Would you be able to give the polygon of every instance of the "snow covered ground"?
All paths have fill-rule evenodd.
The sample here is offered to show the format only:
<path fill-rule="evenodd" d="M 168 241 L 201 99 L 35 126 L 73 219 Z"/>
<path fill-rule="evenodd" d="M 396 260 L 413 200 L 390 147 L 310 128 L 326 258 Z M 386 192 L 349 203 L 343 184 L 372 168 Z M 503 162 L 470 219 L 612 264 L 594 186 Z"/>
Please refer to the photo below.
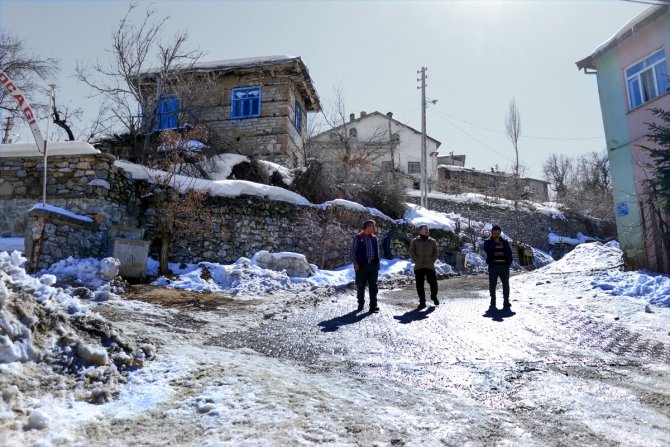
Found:
<path fill-rule="evenodd" d="M 399 397 L 375 384 L 362 394 L 349 377 L 307 375 L 300 366 L 245 350 L 212 349 L 189 340 L 189 336 L 177 333 L 158 347 L 147 341 L 161 329 L 140 325 L 144 314 L 167 320 L 174 318 L 175 310 L 123 298 L 123 284 L 103 279 L 105 260 L 68 258 L 33 276 L 25 273 L 21 239 L 0 239 L 0 390 L 0 445 L 85 445 L 80 429 L 140 417 L 161 407 L 167 400 L 177 400 L 181 406 L 168 412 L 176 418 L 208 417 L 197 421 L 205 432 L 197 435 L 209 445 L 260 445 L 307 442 L 347 445 L 351 443 L 351 433 L 342 432 L 336 421 L 338 412 L 356 409 L 385 427 L 400 426 L 405 416 L 396 413 L 390 402 Z M 513 276 L 513 290 L 529 304 L 576 308 L 623 323 L 632 332 L 667 345 L 670 322 L 670 277 L 644 271 L 622 272 L 622 254 L 616 243 L 584 242 L 588 237 L 577 237 L 575 249 L 560 260 L 533 271 Z M 231 301 L 253 303 L 259 314 L 275 312 L 280 297 L 316 305 L 321 298 L 352 285 L 354 275 L 351 264 L 330 272 L 311 266 L 312 275 L 306 278 L 288 276 L 285 272 L 261 268 L 256 258 L 242 258 L 232 265 L 208 263 L 171 268 L 179 275 L 173 278 L 157 277 L 154 286 L 229 294 Z M 220 373 L 216 387 L 210 384 L 194 396 L 181 401 L 175 384 L 190 380 L 199 367 Z M 412 265 L 405 260 L 382 261 L 381 281 L 412 277 Z M 124 333 L 91 308 L 137 314 L 137 327 L 127 326 Z M 423 212 L 413 207 L 407 217 L 414 222 L 447 229 L 454 223 L 443 215 Z M 444 410 L 474 416 L 479 410 L 455 400 L 438 404 Z M 421 394 L 407 398 L 414 418 L 426 405 L 437 411 L 436 403 L 422 400 Z M 328 417 L 317 428 L 291 424 L 290 420 L 308 420 L 311 412 Z M 287 424 L 282 437 L 264 438 L 262 426 L 282 431 L 275 423 Z M 235 320 L 236 328 L 256 326 L 259 316 Z M 581 384 L 572 384 L 567 379 L 559 385 L 573 398 Z M 484 265 L 479 253 L 471 251 L 467 254 L 470 265 Z M 250 419 L 256 422 L 253 443 L 245 427 Z M 301 414 L 294 414 L 295 402 L 286 402 L 287 396 L 301 401 Z M 512 432 L 507 440 L 519 444 L 525 434 Z M 663 445 L 665 434 L 653 432 L 659 437 L 648 445 Z M 439 264 L 441 275 L 452 273 L 449 265 Z M 214 317 L 203 313 L 205 324 L 216 324 Z M 148 273 L 156 273 L 156 262 L 150 259 Z M 638 426 L 616 427 L 640 433 Z M 394 360 L 382 356 L 378 359 L 381 365 Z M 426 414 L 426 424 L 440 424 Z M 112 438 L 104 445 L 122 445 Z M 603 419 L 603 431 L 607 431 L 607 419 Z M 151 445 L 146 439 L 137 444 Z M 375 441 L 374 431 L 367 439 Z"/>

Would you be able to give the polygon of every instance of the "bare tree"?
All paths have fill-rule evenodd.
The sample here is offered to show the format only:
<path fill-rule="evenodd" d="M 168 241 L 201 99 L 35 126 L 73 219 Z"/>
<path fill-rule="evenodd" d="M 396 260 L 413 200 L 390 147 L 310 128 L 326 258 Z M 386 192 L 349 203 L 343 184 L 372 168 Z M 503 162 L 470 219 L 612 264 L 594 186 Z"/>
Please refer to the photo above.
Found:
<path fill-rule="evenodd" d="M 328 135 L 317 139 L 310 139 L 311 152 L 313 156 L 323 162 L 327 162 L 329 167 L 338 168 L 342 170 L 341 174 L 354 171 L 369 171 L 375 161 L 388 154 L 390 145 L 387 128 L 374 129 L 372 133 L 364 137 L 358 134 L 358 130 L 351 118 L 346 115 L 346 107 L 342 90 L 335 87 L 333 102 L 325 106 L 321 115 L 325 126 L 329 131 Z"/>
<path fill-rule="evenodd" d="M 41 101 L 41 97 L 48 98 L 48 88 L 42 83 L 54 77 L 58 70 L 57 60 L 50 58 L 42 58 L 28 54 L 24 41 L 15 36 L 3 31 L 0 35 L 0 68 L 11 78 L 14 83 L 23 93 L 27 100 L 36 111 L 44 116 L 48 113 L 48 103 Z M 2 124 L 5 131 L 5 141 L 16 119 L 22 119 L 22 112 L 17 103 L 5 89 L 0 89 L 0 109 L 7 118 L 7 122 Z"/>
<path fill-rule="evenodd" d="M 170 274 L 168 261 L 172 249 L 175 243 L 184 242 L 202 233 L 203 229 L 211 226 L 212 220 L 211 215 L 206 203 L 208 191 L 200 191 L 193 187 L 194 178 L 186 177 L 179 177 L 179 168 L 184 165 L 188 142 L 197 137 L 202 139 L 202 129 L 195 129 L 196 135 L 191 135 L 189 130 L 184 135 L 174 132 L 162 132 L 160 136 L 162 149 L 165 153 L 157 167 L 160 171 L 151 176 L 154 184 L 152 202 L 156 212 L 154 225 L 161 241 L 161 246 L 159 258 L 159 268 L 161 274 Z"/>
<path fill-rule="evenodd" d="M 557 201 L 561 202 L 565 199 L 568 193 L 568 185 L 573 175 L 573 164 L 569 158 L 563 154 L 552 154 L 545 162 L 543 165 L 543 170 L 545 179 L 555 191 Z"/>
<path fill-rule="evenodd" d="M 611 180 L 609 172 L 609 163 L 606 153 L 593 152 L 571 159 L 564 155 L 552 154 L 543 165 L 545 178 L 556 192 L 556 200 L 566 206 L 569 210 L 594 217 L 613 220 L 613 202 Z"/>
<path fill-rule="evenodd" d="M 197 49 L 188 49 L 187 44 L 188 34 L 185 30 L 167 40 L 163 40 L 161 34 L 168 17 L 157 18 L 154 10 L 148 8 L 139 23 L 132 23 L 131 18 L 137 5 L 131 4 L 112 35 L 111 61 L 105 64 L 98 62 L 90 66 L 78 62 L 76 69 L 76 77 L 95 91 L 95 96 L 101 95 L 105 100 L 105 119 L 118 123 L 122 131 L 137 137 L 138 144 L 135 148 L 138 161 L 145 162 L 150 154 L 150 148 L 157 121 L 157 114 L 162 98 L 173 95 L 180 99 L 180 112 L 188 108 L 188 103 L 193 101 L 193 96 L 206 94 L 206 88 L 202 88 L 202 84 L 209 84 L 207 76 L 199 77 L 191 71 L 194 64 L 202 57 L 203 52 Z"/>
<path fill-rule="evenodd" d="M 508 138 L 513 145 L 516 157 L 516 162 L 514 168 L 514 173 L 518 178 L 519 174 L 519 156 L 518 145 L 521 135 L 521 117 L 514 98 L 510 102 L 508 112 L 505 118 L 506 132 Z"/>

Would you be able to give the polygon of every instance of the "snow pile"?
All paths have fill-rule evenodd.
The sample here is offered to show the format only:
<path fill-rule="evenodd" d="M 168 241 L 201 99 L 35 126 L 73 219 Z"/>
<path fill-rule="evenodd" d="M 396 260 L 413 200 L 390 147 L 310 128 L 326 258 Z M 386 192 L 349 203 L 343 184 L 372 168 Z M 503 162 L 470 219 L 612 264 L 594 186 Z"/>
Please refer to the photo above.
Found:
<path fill-rule="evenodd" d="M 404 219 L 417 227 L 421 225 L 427 225 L 431 229 L 437 229 L 447 231 L 454 232 L 455 224 L 452 220 L 446 217 L 444 213 L 429 210 L 417 205 L 410 203 L 406 203 L 408 208 L 405 213 Z"/>
<path fill-rule="evenodd" d="M 619 247 L 613 244 L 603 244 L 599 242 L 578 245 L 561 259 L 546 266 L 539 270 L 545 273 L 554 274 L 565 273 L 573 273 L 589 271 L 595 271 L 622 267 L 622 252 Z"/>
<path fill-rule="evenodd" d="M 515 201 L 506 199 L 487 196 L 475 193 L 451 194 L 433 192 L 427 194 L 428 198 L 453 202 L 458 203 L 468 203 L 488 206 L 505 210 L 512 210 L 528 212 L 537 212 L 555 219 L 566 220 L 565 215 L 558 208 L 558 204 L 549 202 L 542 203 L 532 202 L 527 200 Z M 420 191 L 411 189 L 407 191 L 407 196 L 420 197 Z"/>
<path fill-rule="evenodd" d="M 592 237 L 587 236 L 579 232 L 575 238 L 571 238 L 569 237 L 556 235 L 555 233 L 550 233 L 547 235 L 549 244 L 551 245 L 564 244 L 577 245 L 588 242 L 595 241 L 597 240 Z"/>
<path fill-rule="evenodd" d="M 78 399 L 93 403 L 101 403 L 109 400 L 117 385 L 123 382 L 126 372 L 142 367 L 148 359 L 153 358 L 154 347 L 149 345 L 135 347 L 128 342 L 123 335 L 100 316 L 91 312 L 85 303 L 55 285 L 59 278 L 48 273 L 35 277 L 28 275 L 23 268 L 25 259 L 16 251 L 11 254 L 0 251 L 0 371 L 0 389 L 12 391 L 3 393 L 3 399 L 19 415 L 31 415 L 24 421 L 26 428 L 45 428 L 50 423 L 30 408 L 33 397 L 53 392 L 59 389 L 78 389 Z M 33 376 L 40 377 L 39 385 L 31 382 Z M 64 388 L 62 381 L 70 382 Z M 44 388 L 57 387 L 52 390 Z"/>
<path fill-rule="evenodd" d="M 78 259 L 70 257 L 54 264 L 41 272 L 43 274 L 49 274 L 59 279 L 56 285 L 66 288 L 68 292 L 82 298 L 91 299 L 95 301 L 106 301 L 112 299 L 118 299 L 123 290 L 119 287 L 114 285 L 114 278 L 118 275 L 119 261 L 114 258 L 105 258 L 101 260 L 92 258 Z"/>
<path fill-rule="evenodd" d="M 377 216 L 389 220 L 394 220 L 382 212 L 374 208 L 367 207 L 356 202 L 354 202 L 344 199 L 335 199 L 333 200 L 324 202 L 320 205 L 322 209 L 324 209 L 332 205 L 336 205 L 340 206 L 356 211 L 365 212 L 373 216 Z"/>
<path fill-rule="evenodd" d="M 555 262 L 555 261 L 551 255 L 541 250 L 531 247 L 533 254 L 533 266 L 536 268 L 540 268 Z"/>
<path fill-rule="evenodd" d="M 170 269 L 177 275 L 170 278 L 162 276 L 151 283 L 157 286 L 206 292 L 221 292 L 240 297 L 254 297 L 284 293 L 303 296 L 321 293 L 325 293 L 328 289 L 352 286 L 355 280 L 355 275 L 352 264 L 333 270 L 322 270 L 312 264 L 307 264 L 311 273 L 310 277 L 290 276 L 285 269 L 277 271 L 267 267 L 268 256 L 272 257 L 275 265 L 288 265 L 297 261 L 302 265 L 303 254 L 284 252 L 272 254 L 262 251 L 250 258 L 240 257 L 235 263 L 228 265 L 206 262 L 181 266 L 177 264 L 170 264 Z M 379 281 L 391 282 L 397 277 L 413 277 L 413 266 L 409 260 L 396 259 L 392 260 L 381 259 Z M 441 277 L 454 273 L 451 267 L 439 260 L 436 264 L 436 274 Z M 150 275 L 157 275 L 157 262 L 151 261 L 147 270 Z"/>
<path fill-rule="evenodd" d="M 670 307 L 670 276 L 642 271 L 629 272 L 607 273 L 595 277 L 592 283 L 593 287 L 604 291 L 613 296 L 617 296 L 641 298 L 652 304 L 666 307 Z"/>
<path fill-rule="evenodd" d="M 592 274 L 589 283 L 592 288 L 606 293 L 612 296 L 634 298 L 639 298 L 650 304 L 666 307 L 670 307 L 670 276 L 646 271 L 623 272 L 622 252 L 618 243 L 613 241 L 605 244 L 599 242 L 585 243 L 578 245 L 561 259 L 538 270 L 539 273 L 548 274 L 565 274 L 575 275 Z"/>
<path fill-rule="evenodd" d="M 159 181 L 168 180 L 171 187 L 183 193 L 191 189 L 207 193 L 214 196 L 229 197 L 238 197 L 242 195 L 250 195 L 266 197 L 272 200 L 283 201 L 300 205 L 310 205 L 310 201 L 298 194 L 283 188 L 242 180 L 208 180 L 179 175 L 170 175 L 164 171 L 156 170 L 121 160 L 115 160 L 114 165 L 130 173 L 134 180 L 141 179 L 151 181 Z"/>

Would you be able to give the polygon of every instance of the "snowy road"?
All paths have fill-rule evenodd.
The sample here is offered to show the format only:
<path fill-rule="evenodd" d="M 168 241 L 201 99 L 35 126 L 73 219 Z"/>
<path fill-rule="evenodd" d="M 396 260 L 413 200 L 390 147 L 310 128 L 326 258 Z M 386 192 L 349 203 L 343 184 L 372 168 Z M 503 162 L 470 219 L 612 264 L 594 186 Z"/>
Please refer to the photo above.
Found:
<path fill-rule="evenodd" d="M 82 436 L 67 445 L 271 445 L 521 445 L 658 446 L 670 444 L 670 350 L 667 344 L 612 315 L 595 313 L 584 307 L 563 304 L 563 298 L 541 284 L 518 291 L 513 300 L 514 315 L 486 316 L 485 277 L 458 277 L 440 281 L 440 306 L 417 311 L 414 287 L 380 293 L 380 314 L 355 313 L 355 298 L 350 292 L 317 300 L 276 296 L 244 301 L 222 300 L 218 306 L 198 306 L 198 302 L 171 303 L 171 308 L 137 302 L 136 307 L 111 301 L 95 309 L 128 333 L 156 344 L 159 358 L 133 378 L 112 406 L 114 412 L 73 430 Z"/>

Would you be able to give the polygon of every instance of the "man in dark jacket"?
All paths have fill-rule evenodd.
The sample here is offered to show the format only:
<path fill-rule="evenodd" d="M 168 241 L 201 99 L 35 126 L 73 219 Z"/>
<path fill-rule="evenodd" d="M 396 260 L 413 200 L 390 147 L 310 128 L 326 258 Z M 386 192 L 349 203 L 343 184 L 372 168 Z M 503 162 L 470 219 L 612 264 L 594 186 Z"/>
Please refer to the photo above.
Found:
<path fill-rule="evenodd" d="M 486 261 L 488 265 L 489 276 L 490 308 L 496 308 L 496 291 L 498 276 L 502 282 L 504 303 L 502 308 L 510 309 L 511 305 L 509 300 L 510 290 L 509 283 L 510 271 L 510 267 L 513 261 L 512 251 L 509 242 L 501 237 L 501 228 L 497 225 L 492 225 L 491 237 L 484 242 L 484 250 L 487 256 Z"/>
<path fill-rule="evenodd" d="M 378 289 L 377 284 L 380 261 L 380 253 L 378 240 L 374 234 L 375 226 L 375 221 L 369 220 L 363 223 L 363 230 L 355 235 L 353 239 L 351 252 L 355 273 L 355 278 L 357 291 L 358 311 L 364 310 L 364 298 L 366 285 L 368 285 L 370 301 L 369 312 L 380 312 L 377 303 L 377 297 Z"/>
<path fill-rule="evenodd" d="M 435 263 L 439 255 L 439 250 L 436 241 L 429 236 L 429 230 L 427 225 L 421 225 L 419 228 L 419 235 L 411 241 L 409 251 L 410 256 L 414 265 L 416 287 L 419 299 L 419 304 L 418 309 L 422 309 L 426 307 L 425 292 L 424 284 L 426 277 L 430 287 L 431 299 L 435 305 L 440 305 L 437 297 L 438 287 L 435 269 Z"/>

